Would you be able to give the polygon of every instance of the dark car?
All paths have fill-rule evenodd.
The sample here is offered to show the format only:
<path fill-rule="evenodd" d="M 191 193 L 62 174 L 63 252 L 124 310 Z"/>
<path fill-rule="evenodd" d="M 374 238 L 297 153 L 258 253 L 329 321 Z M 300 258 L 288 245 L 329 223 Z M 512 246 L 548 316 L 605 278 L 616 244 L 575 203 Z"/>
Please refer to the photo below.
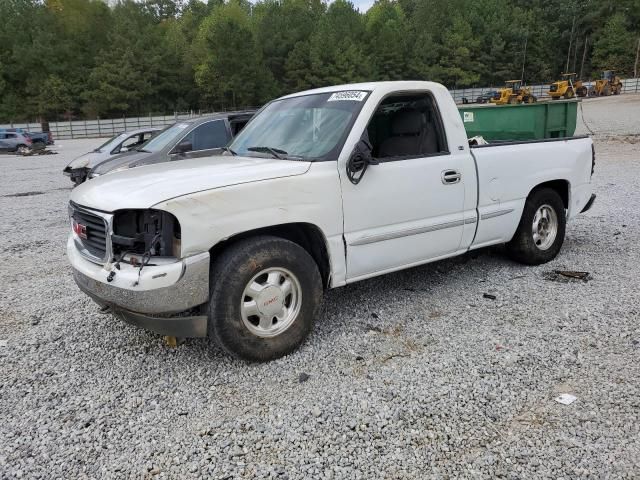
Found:
<path fill-rule="evenodd" d="M 135 150 L 111 158 L 95 166 L 88 174 L 89 178 L 127 169 L 152 164 L 208 156 L 219 153 L 249 121 L 256 111 L 243 111 L 241 112 L 229 112 L 203 117 L 179 121 L 161 131 L 150 140 Z"/>
<path fill-rule="evenodd" d="M 482 94 L 476 98 L 476 103 L 482 104 L 487 103 L 493 98 L 499 98 L 500 95 L 498 91 L 490 91 Z"/>

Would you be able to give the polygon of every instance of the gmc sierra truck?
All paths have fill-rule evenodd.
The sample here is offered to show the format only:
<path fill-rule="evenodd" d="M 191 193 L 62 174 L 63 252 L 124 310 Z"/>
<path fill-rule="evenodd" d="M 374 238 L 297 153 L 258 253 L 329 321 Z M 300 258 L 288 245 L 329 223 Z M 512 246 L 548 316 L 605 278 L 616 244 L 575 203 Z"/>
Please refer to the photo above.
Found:
<path fill-rule="evenodd" d="M 441 84 L 419 81 L 401 81 L 334 86 L 284 96 L 265 105 L 221 155 L 151 165 L 100 177 L 73 190 L 69 207 L 71 230 L 67 250 L 77 285 L 104 308 L 131 323 L 170 337 L 211 337 L 228 353 L 248 360 L 265 361 L 283 356 L 298 347 L 310 333 L 325 290 L 503 242 L 509 255 L 518 262 L 535 265 L 550 261 L 558 254 L 564 239 L 566 222 L 590 208 L 594 200 L 591 181 L 596 158 L 588 136 L 524 142 L 506 142 L 470 147 L 464 126 L 452 97 Z"/>

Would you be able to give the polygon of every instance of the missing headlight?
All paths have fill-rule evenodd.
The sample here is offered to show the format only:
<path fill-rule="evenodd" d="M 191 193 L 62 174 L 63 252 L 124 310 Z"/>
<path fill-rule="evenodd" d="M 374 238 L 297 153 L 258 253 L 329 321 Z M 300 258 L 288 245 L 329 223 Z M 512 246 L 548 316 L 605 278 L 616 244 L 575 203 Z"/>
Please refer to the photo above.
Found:
<path fill-rule="evenodd" d="M 115 213 L 113 222 L 112 249 L 114 258 L 121 258 L 128 254 L 159 256 L 166 257 L 180 257 L 180 241 L 181 235 L 179 222 L 172 214 L 158 210 L 123 210 Z"/>

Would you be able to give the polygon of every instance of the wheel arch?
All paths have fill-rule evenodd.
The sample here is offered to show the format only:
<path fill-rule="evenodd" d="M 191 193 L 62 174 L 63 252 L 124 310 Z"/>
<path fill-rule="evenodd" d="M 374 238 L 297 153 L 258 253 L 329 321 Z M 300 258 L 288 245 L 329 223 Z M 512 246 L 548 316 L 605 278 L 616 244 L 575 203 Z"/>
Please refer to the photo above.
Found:
<path fill-rule="evenodd" d="M 320 272 L 322 278 L 323 286 L 326 290 L 330 285 L 331 279 L 331 265 L 329 249 L 326 237 L 320 228 L 314 224 L 302 222 L 294 222 L 258 228 L 237 233 L 215 244 L 209 251 L 212 261 L 219 256 L 221 252 L 225 250 L 240 240 L 258 236 L 269 235 L 285 239 L 293 242 L 299 245 L 309 253 L 316 263 Z"/>
<path fill-rule="evenodd" d="M 570 182 L 565 179 L 557 179 L 540 183 L 533 187 L 528 193 L 527 198 L 531 196 L 534 192 L 544 188 L 549 188 L 557 192 L 561 198 L 563 202 L 565 209 L 568 209 L 570 204 Z"/>

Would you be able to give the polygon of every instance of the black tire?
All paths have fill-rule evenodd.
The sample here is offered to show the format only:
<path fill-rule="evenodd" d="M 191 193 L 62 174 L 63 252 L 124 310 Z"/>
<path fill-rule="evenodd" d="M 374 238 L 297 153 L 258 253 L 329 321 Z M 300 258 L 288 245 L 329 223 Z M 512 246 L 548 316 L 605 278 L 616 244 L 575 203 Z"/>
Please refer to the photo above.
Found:
<path fill-rule="evenodd" d="M 560 195 L 554 190 L 547 187 L 532 191 L 526 201 L 521 219 L 515 234 L 511 241 L 506 244 L 507 252 L 512 259 L 521 263 L 531 265 L 537 265 L 548 262 L 556 257 L 562 246 L 565 237 L 566 221 L 565 207 Z M 537 245 L 534 239 L 533 224 L 536 213 L 542 206 L 548 206 L 554 211 L 557 219 L 557 230 L 553 242 L 544 249 Z"/>
<path fill-rule="evenodd" d="M 323 285 L 317 264 L 307 251 L 295 243 L 281 238 L 270 236 L 259 236 L 238 241 L 226 250 L 213 262 L 211 271 L 208 331 L 208 335 L 230 355 L 250 361 L 263 362 L 281 357 L 293 351 L 305 340 L 312 330 L 317 312 L 322 300 L 323 292 Z M 269 337 L 261 336 L 251 331 L 243 319 L 242 306 L 246 300 L 245 289 L 255 276 L 267 269 L 287 269 L 298 282 L 300 297 L 299 309 L 290 326 L 277 335 Z M 282 302 L 286 301 L 286 293 L 282 298 Z M 277 321 L 274 316 L 274 326 Z"/>
<path fill-rule="evenodd" d="M 23 155 L 30 152 L 31 150 L 29 147 L 23 144 L 19 144 L 16 148 L 16 153 L 22 155 Z"/>

